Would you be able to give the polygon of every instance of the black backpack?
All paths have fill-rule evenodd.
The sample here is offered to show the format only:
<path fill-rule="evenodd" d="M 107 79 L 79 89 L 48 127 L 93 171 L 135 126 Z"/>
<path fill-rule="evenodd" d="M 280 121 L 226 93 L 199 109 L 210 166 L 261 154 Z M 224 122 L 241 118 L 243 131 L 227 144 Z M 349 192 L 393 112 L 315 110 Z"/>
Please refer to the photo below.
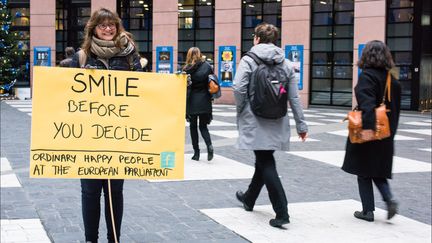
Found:
<path fill-rule="evenodd" d="M 284 62 L 269 64 L 265 63 L 255 54 L 251 52 L 247 52 L 246 55 L 252 58 L 259 66 L 252 72 L 248 90 L 251 109 L 256 116 L 269 119 L 278 119 L 284 117 L 287 112 L 288 90 L 288 80 L 285 73 L 284 66 Z"/>

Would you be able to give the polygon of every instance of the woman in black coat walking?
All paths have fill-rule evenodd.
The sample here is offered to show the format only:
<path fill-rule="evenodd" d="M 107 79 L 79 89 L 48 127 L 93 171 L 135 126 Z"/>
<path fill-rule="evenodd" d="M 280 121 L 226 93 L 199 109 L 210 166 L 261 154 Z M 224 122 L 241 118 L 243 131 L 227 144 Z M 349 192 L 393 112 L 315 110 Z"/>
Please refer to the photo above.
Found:
<path fill-rule="evenodd" d="M 346 172 L 357 175 L 360 196 L 362 203 L 363 210 L 354 212 L 354 217 L 368 221 L 374 221 L 374 216 L 373 211 L 375 210 L 372 180 L 375 183 L 387 205 L 388 215 L 388 219 L 392 218 L 397 212 L 397 204 L 392 195 L 390 189 L 387 179 L 391 179 L 392 175 L 392 168 L 394 149 L 394 138 L 398 125 L 400 111 L 401 91 L 400 83 L 392 78 L 390 88 L 391 94 L 391 99 L 385 101 L 388 110 L 387 114 L 390 124 L 391 136 L 385 139 L 366 142 L 359 144 L 354 144 L 347 140 L 345 159 L 342 168 Z M 362 111 L 363 131 L 362 136 L 365 138 L 373 136 L 375 128 L 375 108 L 379 106 L 384 95 L 386 80 L 389 71 L 394 65 L 389 48 L 381 41 L 374 40 L 367 43 L 364 49 L 358 65 L 362 69 L 357 86 L 355 88 L 355 93 L 358 104 L 358 108 Z"/>
<path fill-rule="evenodd" d="M 214 73 L 213 72 L 212 68 L 208 62 L 202 60 L 200 49 L 196 47 L 191 47 L 188 51 L 186 59 L 186 64 L 183 70 L 190 75 L 191 83 L 188 88 L 187 105 L 186 113 L 187 119 L 190 124 L 190 133 L 194 151 L 193 160 L 199 160 L 200 154 L 198 139 L 198 127 L 207 146 L 208 158 L 209 162 L 213 157 L 213 147 L 207 125 L 212 121 L 212 106 L 211 95 L 208 90 L 208 85 L 209 75 Z M 199 119 L 199 125 L 197 124 Z"/>

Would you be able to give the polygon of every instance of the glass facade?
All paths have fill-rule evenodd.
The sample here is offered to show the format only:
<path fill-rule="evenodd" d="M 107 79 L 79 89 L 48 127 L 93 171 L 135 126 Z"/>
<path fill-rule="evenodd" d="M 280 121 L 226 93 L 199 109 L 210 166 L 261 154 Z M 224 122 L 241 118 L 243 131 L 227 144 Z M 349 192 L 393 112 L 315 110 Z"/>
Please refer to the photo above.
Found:
<path fill-rule="evenodd" d="M 13 66 L 21 71 L 21 75 L 18 76 L 17 81 L 15 85 L 17 87 L 30 87 L 30 22 L 30 5 L 29 0 L 8 0 L 8 8 L 10 9 L 11 17 L 11 23 L 10 30 L 14 35 L 16 37 L 18 49 L 22 51 L 22 55 L 18 55 L 18 57 L 14 62 Z"/>
<path fill-rule="evenodd" d="M 125 29 L 130 32 L 133 36 L 138 48 L 140 55 L 148 60 L 148 63 L 146 69 L 151 71 L 152 65 L 152 28 L 153 24 L 152 22 L 153 10 L 152 5 L 152 0 L 134 1 L 124 0 L 120 0 L 117 7 L 119 15 L 122 20 Z"/>
<path fill-rule="evenodd" d="M 191 47 L 197 47 L 201 50 L 202 54 L 209 63 L 213 65 L 214 61 L 214 30 L 215 26 L 214 13 L 214 0 L 178 0 L 178 69 L 179 71 L 186 61 L 187 50 Z"/>
<path fill-rule="evenodd" d="M 401 109 L 415 109 L 412 105 L 413 83 L 413 40 L 414 18 L 414 0 L 387 0 L 387 36 L 386 41 L 392 53 L 396 65 L 399 69 L 399 80 L 402 86 L 402 96 Z"/>
<path fill-rule="evenodd" d="M 66 47 L 72 47 L 76 50 L 80 47 L 84 39 L 84 28 L 91 15 L 90 0 L 56 0 L 56 63 L 58 63 L 65 58 L 64 51 Z"/>
<path fill-rule="evenodd" d="M 281 0 L 242 0 L 242 33 L 241 37 L 242 41 L 241 46 L 242 55 L 248 51 L 253 45 L 253 38 L 254 28 L 259 24 L 263 22 L 267 23 L 272 24 L 281 29 L 282 18 L 281 7 Z M 280 47 L 280 37 L 277 44 Z"/>
<path fill-rule="evenodd" d="M 351 106 L 352 98 L 353 46 L 354 0 L 312 0 L 311 31 L 311 70 L 310 74 L 311 80 L 311 87 L 310 104 L 324 105 Z"/>

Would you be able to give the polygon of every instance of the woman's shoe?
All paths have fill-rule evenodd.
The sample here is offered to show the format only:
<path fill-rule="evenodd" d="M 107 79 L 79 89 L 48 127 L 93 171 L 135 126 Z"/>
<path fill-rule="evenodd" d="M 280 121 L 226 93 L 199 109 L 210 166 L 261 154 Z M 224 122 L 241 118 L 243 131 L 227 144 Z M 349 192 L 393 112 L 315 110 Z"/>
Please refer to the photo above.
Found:
<path fill-rule="evenodd" d="M 363 212 L 365 211 L 356 211 L 355 210 L 354 215 L 356 218 L 371 222 L 375 221 L 374 220 L 374 215 L 373 211 Z"/>
<path fill-rule="evenodd" d="M 200 157 L 200 150 L 198 149 L 199 150 L 194 150 L 194 154 L 192 158 L 190 159 L 198 161 Z"/>
<path fill-rule="evenodd" d="M 214 154 L 214 150 L 212 145 L 210 145 L 207 147 L 208 153 L 208 161 L 211 161 L 213 158 Z"/>
<path fill-rule="evenodd" d="M 398 210 L 398 203 L 394 200 L 393 199 L 386 202 L 387 206 L 387 209 L 388 213 L 387 218 L 388 220 L 395 216 L 397 214 Z"/>
<path fill-rule="evenodd" d="M 269 222 L 270 225 L 274 227 L 281 227 L 285 224 L 286 224 L 290 223 L 289 218 L 289 217 L 285 218 L 277 219 L 279 218 L 271 219 Z"/>

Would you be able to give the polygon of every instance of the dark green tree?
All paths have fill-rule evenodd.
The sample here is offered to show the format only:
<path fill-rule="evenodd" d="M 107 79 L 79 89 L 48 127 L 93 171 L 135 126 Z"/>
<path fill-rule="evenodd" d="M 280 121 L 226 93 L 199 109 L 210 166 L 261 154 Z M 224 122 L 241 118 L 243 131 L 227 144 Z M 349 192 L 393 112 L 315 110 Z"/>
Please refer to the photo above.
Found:
<path fill-rule="evenodd" d="M 8 85 L 12 83 L 14 80 L 23 75 L 22 70 L 18 65 L 18 62 L 22 60 L 26 56 L 25 52 L 18 48 L 18 33 L 10 31 L 11 21 L 11 15 L 10 11 L 7 6 L 7 0 L 0 0 L 0 89 L 2 89 L 7 91 Z"/>

